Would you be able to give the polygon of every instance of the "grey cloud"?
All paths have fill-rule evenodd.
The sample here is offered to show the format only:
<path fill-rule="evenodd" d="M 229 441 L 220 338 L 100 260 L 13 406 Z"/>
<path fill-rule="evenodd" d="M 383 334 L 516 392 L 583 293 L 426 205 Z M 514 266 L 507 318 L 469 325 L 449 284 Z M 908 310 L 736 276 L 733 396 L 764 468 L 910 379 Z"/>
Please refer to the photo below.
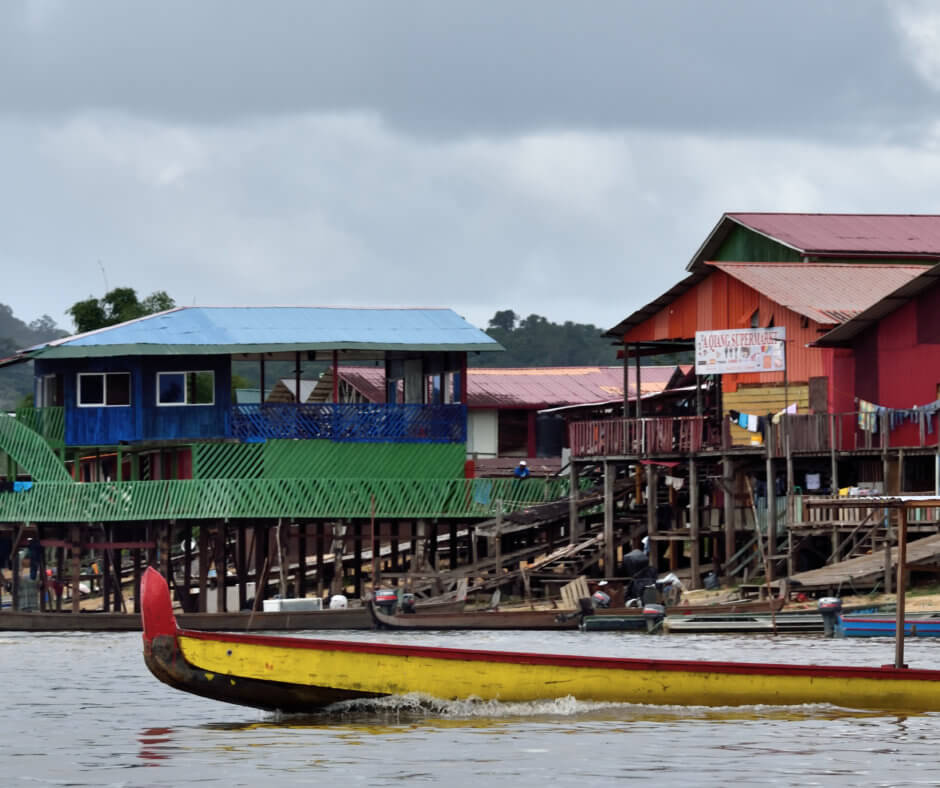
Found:
<path fill-rule="evenodd" d="M 916 75 L 904 55 L 885 4 L 879 0 L 793 0 L 783 3 L 748 0 L 596 0 L 588 4 L 560 0 L 508 0 L 498 3 L 416 0 L 407 3 L 287 0 L 265 3 L 201 0 L 63 2 L 34 0 L 0 5 L 0 104 L 7 113 L 70 113 L 88 109 L 115 108 L 149 117 L 212 123 L 253 116 L 370 109 L 413 134 L 513 133 L 521 129 L 577 127 L 769 131 L 863 139 L 889 120 L 896 128 L 915 128 L 936 109 L 936 96 Z"/>

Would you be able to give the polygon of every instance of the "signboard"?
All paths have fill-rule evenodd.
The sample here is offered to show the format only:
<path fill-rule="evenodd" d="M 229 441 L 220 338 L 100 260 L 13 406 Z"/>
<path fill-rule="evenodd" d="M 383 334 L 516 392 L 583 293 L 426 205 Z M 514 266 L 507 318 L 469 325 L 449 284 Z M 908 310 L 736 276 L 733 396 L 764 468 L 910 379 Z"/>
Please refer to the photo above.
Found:
<path fill-rule="evenodd" d="M 712 331 L 697 331 L 695 337 L 695 372 L 699 375 L 734 373 L 783 372 L 786 361 L 784 344 L 786 335 L 784 326 L 768 328 L 735 329 Z"/>

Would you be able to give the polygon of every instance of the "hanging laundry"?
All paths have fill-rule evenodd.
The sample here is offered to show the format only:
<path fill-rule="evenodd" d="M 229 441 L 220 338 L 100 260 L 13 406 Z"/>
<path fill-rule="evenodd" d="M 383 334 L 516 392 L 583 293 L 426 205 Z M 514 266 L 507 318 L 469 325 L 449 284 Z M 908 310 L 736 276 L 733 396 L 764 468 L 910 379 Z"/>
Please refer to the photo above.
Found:
<path fill-rule="evenodd" d="M 749 417 L 748 414 L 740 413 L 738 418 L 738 422 L 739 426 L 745 429 L 749 428 L 748 427 L 748 421 Z"/>
<path fill-rule="evenodd" d="M 797 414 L 797 403 L 792 403 L 777 413 L 773 415 L 772 419 L 772 423 L 776 424 L 779 423 L 780 419 L 783 414 L 788 414 L 793 415 Z"/>
<path fill-rule="evenodd" d="M 878 410 L 878 405 L 859 398 L 858 403 L 858 428 L 867 432 L 877 432 L 877 421 L 876 414 Z"/>
<path fill-rule="evenodd" d="M 805 479 L 805 483 L 807 491 L 818 491 L 821 486 L 821 474 L 817 473 L 807 473 Z"/>
<path fill-rule="evenodd" d="M 746 430 L 753 432 L 758 432 L 758 416 L 755 414 L 748 414 L 747 419 Z"/>

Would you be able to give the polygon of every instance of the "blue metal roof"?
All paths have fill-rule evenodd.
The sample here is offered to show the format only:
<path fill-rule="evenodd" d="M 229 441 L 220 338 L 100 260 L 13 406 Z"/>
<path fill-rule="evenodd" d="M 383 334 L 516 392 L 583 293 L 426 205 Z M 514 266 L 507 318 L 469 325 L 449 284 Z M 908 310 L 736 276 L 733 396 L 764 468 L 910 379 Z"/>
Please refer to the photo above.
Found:
<path fill-rule="evenodd" d="M 289 350 L 345 349 L 408 350 L 502 350 L 501 345 L 448 308 L 226 307 L 180 307 L 171 310 L 102 329 L 53 341 L 27 350 L 28 356 L 51 358 L 126 355 L 275 352 Z"/>

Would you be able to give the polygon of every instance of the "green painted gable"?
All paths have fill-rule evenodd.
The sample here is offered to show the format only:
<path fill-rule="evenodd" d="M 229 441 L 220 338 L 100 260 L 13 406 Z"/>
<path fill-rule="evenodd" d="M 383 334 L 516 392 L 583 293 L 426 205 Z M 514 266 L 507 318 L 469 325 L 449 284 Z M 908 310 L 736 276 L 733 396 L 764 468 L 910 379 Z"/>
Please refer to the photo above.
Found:
<path fill-rule="evenodd" d="M 744 227 L 739 226 L 734 228 L 722 244 L 712 259 L 716 261 L 733 262 L 799 262 L 804 259 L 799 252 L 767 237 Z"/>

